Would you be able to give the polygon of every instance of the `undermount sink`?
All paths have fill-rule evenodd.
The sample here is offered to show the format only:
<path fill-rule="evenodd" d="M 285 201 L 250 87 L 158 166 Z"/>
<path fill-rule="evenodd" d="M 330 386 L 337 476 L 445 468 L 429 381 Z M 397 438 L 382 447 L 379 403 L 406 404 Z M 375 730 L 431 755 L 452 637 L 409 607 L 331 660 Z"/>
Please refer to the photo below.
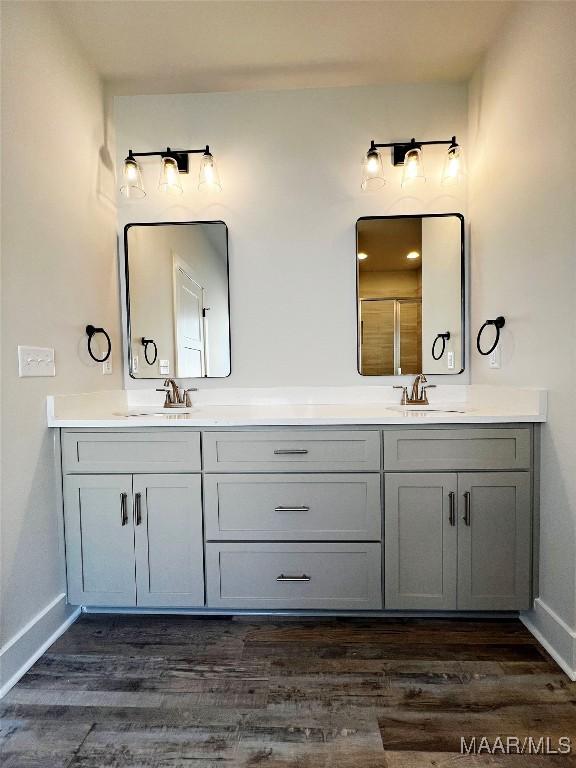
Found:
<path fill-rule="evenodd" d="M 197 409 L 193 407 L 171 408 L 165 408 L 161 406 L 155 406 L 151 407 L 143 406 L 142 407 L 129 409 L 125 412 L 118 414 L 125 417 L 144 416 L 148 417 L 153 416 L 171 416 L 194 413 Z"/>
<path fill-rule="evenodd" d="M 403 413 L 404 415 L 408 415 L 412 413 L 436 413 L 434 414 L 443 413 L 465 413 L 469 411 L 463 407 L 462 408 L 448 407 L 444 408 L 440 407 L 436 407 L 429 405 L 394 405 L 388 406 L 388 410 Z"/>

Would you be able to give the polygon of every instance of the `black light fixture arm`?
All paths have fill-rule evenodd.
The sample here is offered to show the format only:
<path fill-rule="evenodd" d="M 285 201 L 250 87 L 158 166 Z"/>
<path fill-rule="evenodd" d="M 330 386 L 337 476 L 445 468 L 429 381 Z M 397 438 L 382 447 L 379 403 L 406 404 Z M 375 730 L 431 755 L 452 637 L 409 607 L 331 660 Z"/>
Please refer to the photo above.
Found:
<path fill-rule="evenodd" d="M 393 165 L 403 165 L 406 153 L 411 149 L 419 149 L 424 146 L 437 145 L 444 145 L 454 149 L 458 146 L 456 136 L 452 136 L 451 140 L 440 140 L 418 141 L 413 137 L 410 141 L 400 142 L 379 143 L 372 140 L 368 152 L 375 152 L 381 148 L 392 148 L 393 152 Z"/>
<path fill-rule="evenodd" d="M 174 150 L 169 147 L 162 151 L 146 152 L 134 152 L 131 148 L 128 154 L 128 158 L 139 157 L 148 157 L 152 156 L 169 157 L 181 154 L 210 154 L 209 144 L 204 147 L 206 148 L 198 149 Z"/>
<path fill-rule="evenodd" d="M 206 156 L 211 156 L 209 145 L 205 145 L 203 149 L 187 149 L 183 150 L 167 147 L 166 150 L 147 152 L 134 152 L 131 148 L 125 161 L 126 162 L 131 160 L 135 162 L 135 158 L 142 157 L 151 157 L 158 156 L 162 158 L 172 158 L 177 164 L 179 172 L 184 173 L 188 173 L 189 169 L 189 154 L 202 154 Z"/>

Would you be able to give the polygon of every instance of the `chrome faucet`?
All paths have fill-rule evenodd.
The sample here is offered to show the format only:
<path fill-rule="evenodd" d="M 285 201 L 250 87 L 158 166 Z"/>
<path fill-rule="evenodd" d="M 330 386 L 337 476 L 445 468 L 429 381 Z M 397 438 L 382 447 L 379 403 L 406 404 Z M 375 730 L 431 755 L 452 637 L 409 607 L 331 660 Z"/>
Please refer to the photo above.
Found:
<path fill-rule="evenodd" d="M 435 387 L 437 385 L 428 384 L 426 376 L 423 374 L 418 374 L 415 378 L 412 387 L 411 394 L 408 396 L 408 387 L 401 385 L 395 385 L 394 388 L 403 389 L 401 403 L 403 405 L 428 405 L 427 389 Z"/>
<path fill-rule="evenodd" d="M 164 408 L 178 408 L 193 407 L 189 393 L 197 390 L 197 388 L 189 388 L 179 387 L 176 381 L 171 378 L 169 378 L 164 381 L 164 386 L 161 388 L 157 388 L 157 391 L 165 392 L 165 397 Z"/>

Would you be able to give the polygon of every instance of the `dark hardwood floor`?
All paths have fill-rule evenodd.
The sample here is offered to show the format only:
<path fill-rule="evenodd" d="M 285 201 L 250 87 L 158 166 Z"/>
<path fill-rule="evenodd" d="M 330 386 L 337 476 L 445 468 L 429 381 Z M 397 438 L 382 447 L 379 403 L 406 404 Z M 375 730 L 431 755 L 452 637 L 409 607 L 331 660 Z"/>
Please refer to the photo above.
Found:
<path fill-rule="evenodd" d="M 460 755 L 460 737 L 551 737 L 553 745 L 560 736 L 570 736 L 576 754 L 576 687 L 516 620 L 264 619 L 85 615 L 42 657 L 0 704 L 0 763 L 3 768 L 327 768 L 387 768 L 504 766 L 530 768 L 576 766 L 575 755 Z"/>

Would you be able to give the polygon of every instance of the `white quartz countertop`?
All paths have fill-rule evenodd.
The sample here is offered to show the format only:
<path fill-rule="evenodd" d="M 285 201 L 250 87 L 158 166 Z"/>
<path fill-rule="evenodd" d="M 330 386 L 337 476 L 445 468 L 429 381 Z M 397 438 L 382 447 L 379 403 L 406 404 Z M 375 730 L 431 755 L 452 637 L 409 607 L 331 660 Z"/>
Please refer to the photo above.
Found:
<path fill-rule="evenodd" d="M 449 424 L 494 424 L 546 421 L 547 391 L 540 389 L 462 385 L 441 385 L 429 393 L 430 406 L 424 410 L 413 406 L 400 407 L 398 392 L 391 387 L 315 387 L 223 389 L 210 389 L 195 393 L 194 407 L 185 412 L 163 409 L 161 395 L 154 391 L 128 390 L 47 397 L 48 427 L 89 428 L 214 427 L 265 426 L 412 425 Z"/>

